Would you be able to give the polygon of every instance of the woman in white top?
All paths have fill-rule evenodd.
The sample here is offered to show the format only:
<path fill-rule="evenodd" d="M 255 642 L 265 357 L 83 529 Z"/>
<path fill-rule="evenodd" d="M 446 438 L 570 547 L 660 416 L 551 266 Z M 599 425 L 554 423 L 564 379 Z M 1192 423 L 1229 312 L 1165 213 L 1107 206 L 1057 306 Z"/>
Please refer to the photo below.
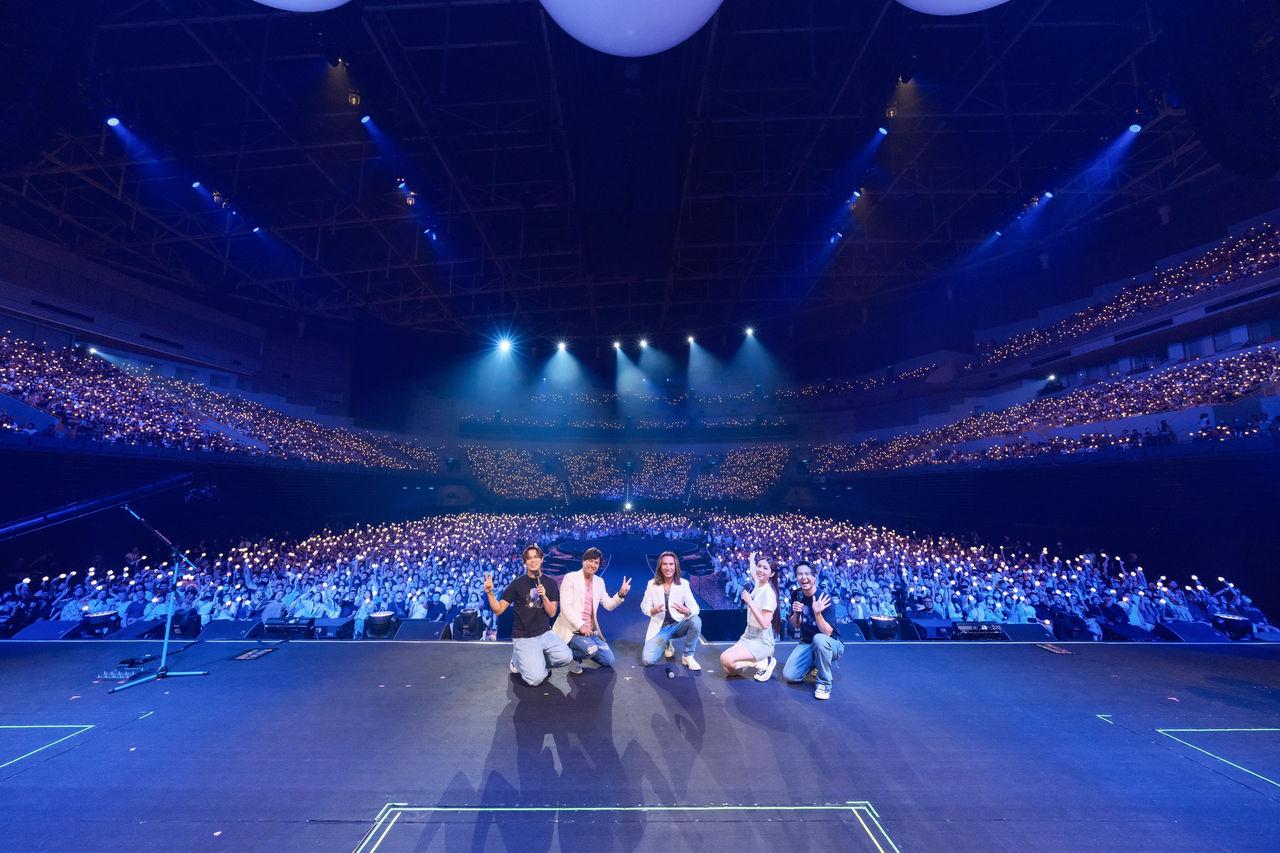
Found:
<path fill-rule="evenodd" d="M 778 615 L 777 562 L 773 558 L 758 557 L 753 553 L 751 558 L 754 589 L 741 593 L 748 612 L 746 630 L 738 641 L 721 655 L 721 663 L 727 676 L 740 675 L 739 667 L 757 666 L 756 681 L 769 681 L 776 663 L 773 653 L 780 627 Z M 763 669 L 758 665 L 764 661 Z"/>

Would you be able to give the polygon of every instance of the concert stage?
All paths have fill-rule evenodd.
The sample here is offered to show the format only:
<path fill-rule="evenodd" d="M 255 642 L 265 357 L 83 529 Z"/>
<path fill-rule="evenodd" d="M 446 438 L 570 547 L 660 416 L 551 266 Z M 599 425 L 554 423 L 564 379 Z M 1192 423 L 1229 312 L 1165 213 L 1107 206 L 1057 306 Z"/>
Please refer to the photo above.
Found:
<path fill-rule="evenodd" d="M 206 641 L 170 657 L 171 669 L 209 669 L 208 677 L 171 678 L 106 695 L 115 682 L 94 680 L 127 657 L 160 651 L 158 642 L 70 641 L 0 643 L 6 697 L 0 712 L 0 787 L 3 833 L 15 849 L 61 851 L 513 850 L 765 849 L 894 850 L 1280 850 L 1280 648 L 1261 644 L 1071 644 L 1052 649 L 1017 643 L 862 643 L 851 645 L 840 664 L 831 701 L 814 701 L 810 686 L 725 678 L 715 670 L 716 649 L 699 649 L 703 672 L 638 666 L 639 642 L 619 638 L 617 670 L 557 671 L 543 687 L 527 688 L 508 673 L 509 644 L 474 642 L 316 641 L 288 643 L 251 661 L 231 658 L 262 646 L 255 641 Z"/>

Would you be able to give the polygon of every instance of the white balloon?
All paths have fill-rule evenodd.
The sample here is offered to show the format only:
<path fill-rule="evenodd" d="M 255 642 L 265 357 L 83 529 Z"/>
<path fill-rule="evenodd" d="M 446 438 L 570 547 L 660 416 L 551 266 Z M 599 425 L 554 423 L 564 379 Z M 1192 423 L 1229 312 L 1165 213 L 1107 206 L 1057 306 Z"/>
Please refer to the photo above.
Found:
<path fill-rule="evenodd" d="M 258 3 L 281 10 L 299 12 L 315 12 L 329 10 L 343 5 L 350 0 L 254 0 Z"/>
<path fill-rule="evenodd" d="M 721 5 L 722 0 L 541 0 L 541 4 L 561 28 L 578 41 L 599 51 L 618 56 L 638 57 L 662 52 L 683 42 L 703 26 Z"/>
<path fill-rule="evenodd" d="M 916 11 L 928 14 L 950 16 L 967 14 L 985 10 L 1009 1 L 1007 0 L 898 0 L 899 3 Z"/>

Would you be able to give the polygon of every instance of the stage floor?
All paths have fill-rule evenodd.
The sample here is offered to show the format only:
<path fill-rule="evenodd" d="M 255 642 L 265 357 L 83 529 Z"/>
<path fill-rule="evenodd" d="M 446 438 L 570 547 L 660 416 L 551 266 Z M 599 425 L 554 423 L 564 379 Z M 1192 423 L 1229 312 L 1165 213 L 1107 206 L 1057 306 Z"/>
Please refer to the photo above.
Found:
<path fill-rule="evenodd" d="M 638 666 L 638 643 L 617 641 L 619 666 L 571 678 L 562 669 L 540 688 L 528 688 L 507 673 L 510 645 L 496 643 L 296 641 L 251 661 L 230 658 L 261 646 L 253 641 L 204 642 L 170 658 L 171 669 L 208 669 L 208 677 L 170 678 L 110 695 L 98 675 L 131 656 L 160 650 L 158 642 L 0 642 L 5 701 L 0 709 L 0 789 L 4 847 L 25 850 L 341 851 L 662 849 L 765 850 L 785 845 L 845 851 L 1028 850 L 1280 850 L 1280 650 L 1275 645 L 1069 644 L 1064 655 L 1029 643 L 853 643 L 841 663 L 831 701 L 814 701 L 810 686 L 728 679 L 714 670 L 715 648 L 699 650 L 704 672 Z"/>

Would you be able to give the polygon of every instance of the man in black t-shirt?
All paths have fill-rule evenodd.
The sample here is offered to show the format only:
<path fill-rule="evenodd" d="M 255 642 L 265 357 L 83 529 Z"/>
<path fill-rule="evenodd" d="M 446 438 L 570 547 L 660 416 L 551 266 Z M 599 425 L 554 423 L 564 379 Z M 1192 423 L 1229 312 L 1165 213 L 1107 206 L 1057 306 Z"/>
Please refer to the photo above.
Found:
<path fill-rule="evenodd" d="M 555 581 L 541 574 L 543 550 L 535 544 L 530 544 L 521 555 L 527 572 L 512 581 L 499 598 L 495 598 L 492 574 L 485 573 L 484 588 L 494 615 L 501 615 L 509 607 L 513 607 L 513 656 L 509 667 L 513 674 L 518 674 L 530 687 L 542 683 L 549 675 L 549 668 L 564 666 L 572 662 L 572 654 L 567 644 L 551 630 L 552 620 L 556 615 L 559 601 L 559 590 Z"/>
<path fill-rule="evenodd" d="M 785 663 L 782 678 L 789 683 L 804 681 L 811 671 L 816 671 L 815 699 L 824 700 L 830 697 L 833 673 L 831 664 L 842 656 L 844 648 L 838 631 L 827 619 L 831 605 L 830 596 L 818 590 L 816 571 L 806 563 L 796 565 L 795 572 L 798 589 L 792 590 L 790 624 L 799 631 L 799 642 Z"/>

